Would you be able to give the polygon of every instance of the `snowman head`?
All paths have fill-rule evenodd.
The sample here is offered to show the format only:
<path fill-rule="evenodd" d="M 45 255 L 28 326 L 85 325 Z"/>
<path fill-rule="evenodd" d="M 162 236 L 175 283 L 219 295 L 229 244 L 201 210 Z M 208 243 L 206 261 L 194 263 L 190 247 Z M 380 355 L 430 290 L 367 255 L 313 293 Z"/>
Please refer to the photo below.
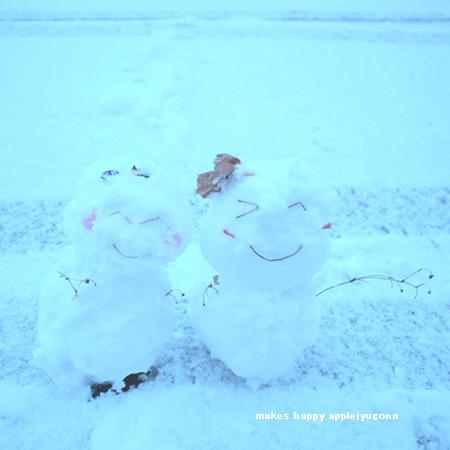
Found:
<path fill-rule="evenodd" d="M 160 169 L 137 166 L 130 164 L 117 163 L 100 169 L 90 170 L 78 189 L 79 193 L 67 208 L 65 219 L 66 230 L 76 249 L 80 253 L 93 264 L 98 263 L 125 266 L 141 266 L 164 264 L 176 258 L 184 249 L 191 237 L 191 225 L 187 204 L 183 196 L 170 182 L 170 178 L 161 173 Z"/>
<path fill-rule="evenodd" d="M 250 286 L 255 289 L 287 289 L 310 280 L 322 267 L 328 258 L 329 246 L 329 229 L 331 225 L 324 213 L 324 196 L 318 183 L 309 175 L 303 164 L 297 160 L 290 159 L 282 161 L 258 162 L 247 168 L 237 162 L 227 178 L 216 176 L 215 185 L 206 196 L 210 202 L 210 208 L 202 226 L 200 242 L 203 254 L 210 264 L 217 270 L 220 277 L 236 285 Z"/>

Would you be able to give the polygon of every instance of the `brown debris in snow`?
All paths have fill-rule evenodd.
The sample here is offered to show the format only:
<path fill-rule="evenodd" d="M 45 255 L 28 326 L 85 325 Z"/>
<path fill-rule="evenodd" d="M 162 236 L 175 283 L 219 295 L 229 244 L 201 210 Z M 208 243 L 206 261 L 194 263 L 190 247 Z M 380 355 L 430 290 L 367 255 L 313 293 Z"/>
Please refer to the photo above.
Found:
<path fill-rule="evenodd" d="M 236 169 L 236 165 L 242 163 L 237 157 L 227 154 L 218 154 L 214 160 L 215 170 L 200 174 L 197 178 L 197 186 L 196 193 L 200 194 L 203 198 L 207 198 L 212 192 L 220 192 L 224 183 L 228 182 L 231 178 L 233 173 Z"/>

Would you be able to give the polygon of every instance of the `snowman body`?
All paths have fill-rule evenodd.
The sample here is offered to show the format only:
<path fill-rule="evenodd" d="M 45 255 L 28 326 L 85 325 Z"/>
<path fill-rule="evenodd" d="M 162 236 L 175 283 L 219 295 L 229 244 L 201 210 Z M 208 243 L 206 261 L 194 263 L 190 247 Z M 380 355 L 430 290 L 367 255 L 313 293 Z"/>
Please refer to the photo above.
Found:
<path fill-rule="evenodd" d="M 203 302 L 195 302 L 192 309 L 193 320 L 200 335 L 211 351 L 239 376 L 265 380 L 289 374 L 293 369 L 304 348 L 312 344 L 317 336 L 320 318 L 319 308 L 315 296 L 318 273 L 327 260 L 329 251 L 328 224 L 324 223 L 324 206 L 326 199 L 315 180 L 308 180 L 305 170 L 296 160 L 273 163 L 258 163 L 247 169 L 238 166 L 230 181 L 218 192 L 209 196 L 210 208 L 202 225 L 200 244 L 203 255 L 217 272 L 218 280 L 202 291 Z"/>
<path fill-rule="evenodd" d="M 144 171 L 123 166 L 116 168 L 98 174 L 80 186 L 78 196 L 69 204 L 65 216 L 65 228 L 73 244 L 63 251 L 53 273 L 43 287 L 40 302 L 38 330 L 40 345 L 35 354 L 37 363 L 57 381 L 69 385 L 121 380 L 130 373 L 147 370 L 154 362 L 172 333 L 173 321 L 170 296 L 171 288 L 166 269 L 167 263 L 182 253 L 190 238 L 190 224 L 187 206 L 183 202 L 183 196 L 166 183 L 166 177 L 158 176 L 158 170 Z"/>

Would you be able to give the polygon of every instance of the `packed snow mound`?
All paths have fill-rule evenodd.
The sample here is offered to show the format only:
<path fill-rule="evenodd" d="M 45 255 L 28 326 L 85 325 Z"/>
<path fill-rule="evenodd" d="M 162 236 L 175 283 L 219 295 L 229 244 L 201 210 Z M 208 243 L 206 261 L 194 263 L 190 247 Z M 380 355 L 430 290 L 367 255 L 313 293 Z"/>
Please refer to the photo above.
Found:
<path fill-rule="evenodd" d="M 217 155 L 215 162 L 215 171 L 199 175 L 197 192 L 210 201 L 210 208 L 201 227 L 200 246 L 204 257 L 218 273 L 211 283 L 199 287 L 198 297 L 203 297 L 203 302 L 195 301 L 192 310 L 193 322 L 203 340 L 214 354 L 222 360 L 235 374 L 248 378 L 264 380 L 286 375 L 293 371 L 297 360 L 305 348 L 313 343 L 317 335 L 320 316 L 315 294 L 320 270 L 328 259 L 330 246 L 329 239 L 330 217 L 326 215 L 326 195 L 318 178 L 311 175 L 298 159 L 259 162 L 247 168 L 238 163 L 233 167 L 220 165 L 223 160 L 235 163 L 238 159 L 230 155 Z"/>
<path fill-rule="evenodd" d="M 210 290 L 205 293 L 205 303 L 197 302 L 193 305 L 194 326 L 199 330 L 199 335 L 206 342 L 213 355 L 226 362 L 227 366 L 236 374 L 250 378 L 265 380 L 290 375 L 303 349 L 311 345 L 316 340 L 320 318 L 319 307 L 311 287 L 283 291 L 248 290 L 244 292 L 232 286 L 218 287 L 217 293 Z"/>
<path fill-rule="evenodd" d="M 191 223 L 188 203 L 183 193 L 178 191 L 171 181 L 170 175 L 161 173 L 161 169 L 143 168 L 121 163 L 100 167 L 96 166 L 88 171 L 78 189 L 79 193 L 69 205 L 65 215 L 65 231 L 75 246 L 80 258 L 99 262 L 106 262 L 109 270 L 116 268 L 120 271 L 127 270 L 147 270 L 149 264 L 164 264 L 173 260 L 183 252 L 191 237 Z"/>
<path fill-rule="evenodd" d="M 89 170 L 77 188 L 77 195 L 69 205 L 65 214 L 65 226 L 72 245 L 65 249 L 43 288 L 40 301 L 38 333 L 40 345 L 36 352 L 36 362 L 47 371 L 54 380 L 68 386 L 74 386 L 84 383 L 121 381 L 128 374 L 147 370 L 154 362 L 172 333 L 174 324 L 167 264 L 183 252 L 191 236 L 191 224 L 186 198 L 170 185 L 170 178 L 154 168 L 144 168 L 116 163 L 100 171 L 97 166 Z"/>
<path fill-rule="evenodd" d="M 97 274 L 89 284 L 73 282 L 79 294 L 75 294 L 68 281 L 54 273 L 50 275 L 41 295 L 38 332 L 40 346 L 35 354 L 35 361 L 58 383 L 70 387 L 97 382 L 112 381 L 119 382 L 128 374 L 147 370 L 159 354 L 165 344 L 171 336 L 174 322 L 169 297 L 163 295 L 170 290 L 170 285 L 165 277 L 149 273 L 147 277 L 113 276 Z M 75 263 L 63 267 L 66 273 L 83 273 Z"/>

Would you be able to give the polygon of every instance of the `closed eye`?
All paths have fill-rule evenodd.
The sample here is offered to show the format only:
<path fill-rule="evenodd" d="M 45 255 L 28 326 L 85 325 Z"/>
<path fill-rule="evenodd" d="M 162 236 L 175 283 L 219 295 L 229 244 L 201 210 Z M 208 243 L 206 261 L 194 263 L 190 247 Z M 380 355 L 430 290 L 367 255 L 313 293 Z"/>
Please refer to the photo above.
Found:
<path fill-rule="evenodd" d="M 109 216 L 111 216 L 118 215 L 124 218 L 129 224 L 132 224 L 135 223 L 131 220 L 120 211 L 116 211 L 109 214 Z M 146 219 L 137 223 L 140 225 L 158 220 L 159 220 L 159 217 L 155 217 L 153 218 Z"/>
<path fill-rule="evenodd" d="M 256 203 L 244 201 L 242 200 L 238 200 L 238 202 L 253 206 L 253 209 L 250 210 L 244 213 L 237 216 L 236 215 L 236 219 L 242 218 L 243 217 L 259 209 L 259 205 L 256 204 Z"/>
<path fill-rule="evenodd" d="M 113 212 L 107 215 L 112 216 L 117 215 L 123 217 L 127 222 L 131 224 L 132 222 L 131 220 L 122 213 L 120 212 L 122 211 L 117 211 Z"/>
<path fill-rule="evenodd" d="M 151 222 L 158 220 L 159 220 L 159 217 L 153 217 L 155 218 L 150 218 L 142 221 L 137 224 L 143 224 Z"/>
<path fill-rule="evenodd" d="M 298 201 L 288 206 L 288 208 L 291 208 L 299 206 L 305 211 L 307 211 L 306 207 L 304 205 L 301 201 Z"/>

